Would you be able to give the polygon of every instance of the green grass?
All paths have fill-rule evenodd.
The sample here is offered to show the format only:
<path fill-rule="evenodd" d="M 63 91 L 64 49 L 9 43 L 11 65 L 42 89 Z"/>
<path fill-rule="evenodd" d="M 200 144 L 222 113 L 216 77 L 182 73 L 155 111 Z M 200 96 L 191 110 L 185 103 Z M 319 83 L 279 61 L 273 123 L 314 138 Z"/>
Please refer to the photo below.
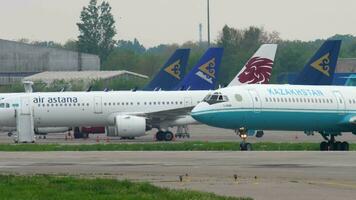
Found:
<path fill-rule="evenodd" d="M 135 200 L 139 199 L 148 200 L 175 199 L 173 200 L 188 199 L 221 200 L 250 200 L 250 198 L 239 198 L 218 196 L 212 193 L 201 192 L 186 190 L 175 190 L 164 188 L 160 188 L 147 183 L 135 183 L 128 181 L 120 181 L 113 179 L 87 179 L 71 177 L 61 177 L 41 175 L 39 176 L 24 176 L 0 175 L 0 198 L 8 200 L 35 200 L 33 199 L 40 200 L 60 200 L 64 199 L 69 200 L 77 200 L 82 199 L 89 200 L 93 199 L 98 200 L 110 199 Z"/>
<path fill-rule="evenodd" d="M 239 151 L 239 142 L 168 142 L 166 143 L 134 143 L 126 144 L 128 143 L 112 144 L 80 144 L 76 145 L 54 144 L 0 144 L 0 151 Z M 264 143 L 253 143 L 253 150 L 258 151 L 319 151 L 319 143 Z M 350 150 L 355 151 L 356 149 L 356 144 L 350 144 Z"/>

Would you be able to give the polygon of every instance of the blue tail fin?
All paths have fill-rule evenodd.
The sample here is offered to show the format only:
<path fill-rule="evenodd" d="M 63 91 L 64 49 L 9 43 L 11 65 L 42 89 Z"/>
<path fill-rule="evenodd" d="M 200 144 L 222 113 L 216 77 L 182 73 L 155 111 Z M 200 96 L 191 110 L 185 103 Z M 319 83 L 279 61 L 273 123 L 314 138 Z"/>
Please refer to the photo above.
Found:
<path fill-rule="evenodd" d="M 223 48 L 209 48 L 206 52 L 191 71 L 185 77 L 178 85 L 175 90 L 209 90 L 214 89 L 217 81 L 217 76 L 218 74 L 223 52 Z"/>
<path fill-rule="evenodd" d="M 297 77 L 293 84 L 304 85 L 332 85 L 333 79 L 334 74 L 337 63 L 341 42 L 341 40 L 326 40 L 320 48 L 309 61 L 305 66 L 301 73 Z"/>
<path fill-rule="evenodd" d="M 151 83 L 147 84 L 143 90 L 150 91 L 162 89 L 160 90 L 171 90 L 175 88 L 184 77 L 185 73 L 185 69 L 187 65 L 190 49 L 177 49 L 174 53 L 150 82 Z"/>

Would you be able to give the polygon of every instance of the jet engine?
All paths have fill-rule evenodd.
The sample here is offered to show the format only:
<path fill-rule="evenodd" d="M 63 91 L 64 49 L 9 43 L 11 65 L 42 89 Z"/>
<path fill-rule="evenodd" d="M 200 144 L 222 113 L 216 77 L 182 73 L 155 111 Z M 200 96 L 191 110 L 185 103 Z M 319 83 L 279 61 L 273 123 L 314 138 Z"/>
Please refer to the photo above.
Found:
<path fill-rule="evenodd" d="M 108 136 L 128 137 L 130 138 L 135 137 L 137 137 L 145 135 L 146 131 L 146 119 L 143 117 L 124 115 L 120 115 L 115 117 L 116 131 L 112 130 L 107 132 Z"/>

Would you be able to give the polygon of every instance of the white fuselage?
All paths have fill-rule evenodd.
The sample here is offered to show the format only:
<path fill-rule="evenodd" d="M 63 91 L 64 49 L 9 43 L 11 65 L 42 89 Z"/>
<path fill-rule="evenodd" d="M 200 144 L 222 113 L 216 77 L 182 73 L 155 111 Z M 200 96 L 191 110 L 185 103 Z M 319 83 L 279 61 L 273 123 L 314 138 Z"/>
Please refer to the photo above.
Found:
<path fill-rule="evenodd" d="M 6 98 L 0 102 L 15 105 L 19 107 L 2 108 L 0 111 L 0 125 L 5 126 L 16 126 L 15 110 L 22 113 L 32 113 L 34 118 L 34 123 L 36 127 L 80 126 L 108 126 L 115 125 L 115 116 L 120 115 L 130 115 L 147 117 L 153 127 L 159 126 L 159 123 L 164 123 L 168 126 L 173 126 L 176 120 L 189 116 L 189 112 L 182 113 L 180 112 L 176 113 L 176 110 L 193 107 L 204 98 L 209 91 L 116 91 L 110 92 L 60 92 L 38 93 L 23 93 L 22 95 Z M 191 118 L 192 123 L 196 121 Z"/>

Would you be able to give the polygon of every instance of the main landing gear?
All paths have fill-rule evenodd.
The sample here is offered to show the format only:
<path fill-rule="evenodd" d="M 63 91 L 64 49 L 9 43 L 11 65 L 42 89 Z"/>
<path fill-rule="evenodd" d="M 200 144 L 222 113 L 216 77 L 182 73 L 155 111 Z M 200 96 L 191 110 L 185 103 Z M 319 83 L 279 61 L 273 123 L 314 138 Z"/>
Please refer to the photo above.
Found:
<path fill-rule="evenodd" d="M 242 140 L 240 144 L 240 150 L 243 151 L 252 151 L 252 144 L 247 142 L 246 143 L 248 135 L 247 133 L 247 129 L 243 127 L 237 130 L 237 134 L 239 135 Z"/>
<path fill-rule="evenodd" d="M 157 141 L 172 141 L 174 139 L 174 135 L 173 133 L 169 131 L 164 131 L 160 130 L 156 133 L 156 137 Z"/>
<path fill-rule="evenodd" d="M 345 141 L 344 142 L 336 141 L 335 140 L 335 135 L 332 135 L 332 133 L 328 139 L 328 136 L 322 133 L 321 134 L 321 135 L 326 141 L 321 142 L 320 145 L 320 150 L 323 151 L 349 151 L 349 143 Z"/>
<path fill-rule="evenodd" d="M 184 126 L 177 126 L 177 130 L 176 135 L 177 138 L 183 138 L 187 137 L 185 138 L 190 138 L 189 130 L 187 125 L 182 125 Z"/>

